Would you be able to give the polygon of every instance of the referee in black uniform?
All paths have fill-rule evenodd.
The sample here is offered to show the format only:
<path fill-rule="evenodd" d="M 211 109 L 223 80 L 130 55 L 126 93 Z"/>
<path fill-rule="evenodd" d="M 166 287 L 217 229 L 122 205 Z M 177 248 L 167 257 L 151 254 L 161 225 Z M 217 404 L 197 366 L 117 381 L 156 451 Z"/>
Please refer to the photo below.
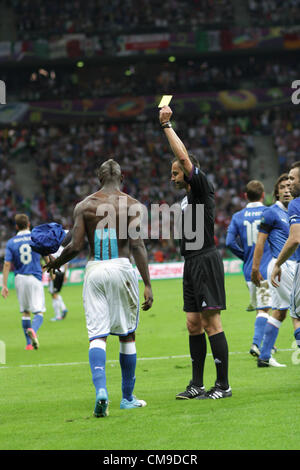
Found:
<path fill-rule="evenodd" d="M 228 344 L 222 326 L 220 312 L 226 308 L 223 261 L 215 245 L 214 236 L 215 202 L 213 185 L 209 182 L 206 176 L 200 169 L 199 163 L 193 156 L 189 155 L 184 145 L 172 127 L 170 120 L 173 112 L 169 106 L 164 106 L 159 112 L 159 120 L 173 153 L 176 158 L 172 163 L 171 179 L 177 189 L 186 189 L 187 194 L 181 205 L 183 213 L 183 227 L 181 245 L 181 253 L 184 258 L 183 291 L 184 303 L 184 310 L 186 314 L 189 337 L 189 346 L 192 363 L 192 378 L 185 391 L 176 395 L 176 399 L 204 399 L 208 398 L 215 399 L 230 397 L 232 393 L 228 380 Z M 214 386 L 206 392 L 203 382 L 204 365 L 207 351 L 206 334 L 209 340 L 216 368 L 216 380 Z M 197 222 L 198 207 L 203 207 L 204 227 Z M 203 244 L 196 243 L 199 233 L 203 234 Z M 194 241 L 189 238 L 191 233 L 196 233 Z M 184 227 L 187 223 L 192 224 L 192 231 L 190 227 Z M 192 215 L 187 218 L 188 210 Z"/>

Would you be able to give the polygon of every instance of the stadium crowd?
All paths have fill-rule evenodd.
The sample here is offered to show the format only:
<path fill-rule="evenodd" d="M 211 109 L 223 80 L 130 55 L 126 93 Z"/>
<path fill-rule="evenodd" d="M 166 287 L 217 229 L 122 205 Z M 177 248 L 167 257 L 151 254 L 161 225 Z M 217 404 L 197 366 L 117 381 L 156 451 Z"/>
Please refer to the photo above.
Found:
<path fill-rule="evenodd" d="M 101 32 L 138 32 L 162 30 L 171 26 L 191 28 L 201 26 L 224 26 L 232 24 L 235 20 L 234 2 L 230 0 L 174 0 L 162 3 L 157 0 L 148 1 L 144 0 L 113 0 L 109 3 L 102 0 L 81 0 L 60 2 L 56 0 L 14 0 L 5 2 L 14 8 L 15 26 L 18 39 L 25 39 L 44 38 L 66 34 L 84 33 L 90 35 Z M 245 4 L 249 13 L 250 25 L 261 26 L 268 24 L 283 25 L 296 25 L 300 19 L 300 0 L 246 0 Z M 38 10 L 39 16 L 35 15 Z"/>
<path fill-rule="evenodd" d="M 9 164 L 10 154 L 10 147 L 7 139 L 8 135 L 7 131 L 1 131 L 0 146 L 0 159 L 1 163 L 0 170 L 0 257 L 4 256 L 5 243 L 14 230 L 13 218 L 16 212 L 16 209 L 21 202 L 22 205 L 22 200 L 20 194 L 16 191 L 15 178 L 13 166 Z"/>
<path fill-rule="evenodd" d="M 2 129 L 0 143 L 1 162 L 0 189 L 1 238 L 0 257 L 3 253 L 5 242 L 14 232 L 13 215 L 19 211 L 24 211 L 29 215 L 33 225 L 52 220 L 62 223 L 65 228 L 72 227 L 72 214 L 74 205 L 92 191 L 96 191 L 98 187 L 96 169 L 102 161 L 113 156 L 121 165 L 125 176 L 123 190 L 140 200 L 150 210 L 150 204 L 172 204 L 181 198 L 170 183 L 170 162 L 172 157 L 157 122 L 145 122 L 98 124 L 42 125 L 30 128 Z M 252 135 L 260 134 L 273 136 L 274 146 L 279 157 L 280 173 L 287 171 L 292 162 L 300 160 L 300 114 L 296 108 L 287 110 L 277 108 L 263 112 L 237 116 L 205 115 L 201 117 L 175 121 L 176 128 L 189 150 L 197 156 L 203 169 L 215 186 L 217 211 L 216 215 L 215 232 L 219 250 L 223 256 L 228 255 L 225 244 L 226 231 L 232 215 L 245 205 L 244 191 L 248 178 L 248 160 L 255 157 Z M 36 179 L 40 181 L 40 192 L 32 195 L 32 202 L 23 198 L 15 183 L 13 166 L 14 154 L 19 142 L 24 143 L 21 152 L 22 158 L 35 161 Z M 178 241 L 150 240 L 146 241 L 150 261 L 168 261 L 180 259 Z"/>
<path fill-rule="evenodd" d="M 272 133 L 277 154 L 279 159 L 280 173 L 288 171 L 292 164 L 297 161 L 300 161 L 300 113 L 295 105 L 295 110 L 288 112 L 278 112 L 274 119 L 268 124 Z"/>
<path fill-rule="evenodd" d="M 300 19 L 300 0 L 285 0 L 284 2 L 281 0 L 248 0 L 248 7 L 251 19 L 253 24 L 257 25 L 274 24 L 282 25 L 283 24 L 295 24 L 299 23 Z"/>
<path fill-rule="evenodd" d="M 69 33 L 82 33 L 91 34 L 101 31 L 135 31 L 150 28 L 164 28 L 172 25 L 183 26 L 210 24 L 222 24 L 233 21 L 233 6 L 231 0 L 220 0 L 216 1 L 210 0 L 174 0 L 167 2 L 140 0 L 113 0 L 109 2 L 102 0 L 67 0 L 63 2 L 56 0 L 13 0 L 13 4 L 15 13 L 15 21 L 18 37 L 24 39 L 38 37 L 38 38 Z M 35 14 L 38 10 L 39 15 Z"/>
<path fill-rule="evenodd" d="M 151 62 L 151 75 L 145 62 L 140 62 L 131 66 L 119 64 L 92 66 L 87 66 L 81 69 L 75 68 L 52 68 L 48 70 L 42 69 L 31 70 L 27 68 L 16 73 L 13 69 L 5 71 L 2 78 L 10 87 L 9 91 L 11 98 L 20 101 L 42 101 L 64 99 L 95 99 L 108 96 L 133 95 L 146 95 L 166 93 L 173 94 L 177 93 L 206 92 L 221 90 L 264 88 L 280 86 L 288 86 L 300 76 L 300 65 L 289 61 L 283 62 L 255 58 L 250 56 L 232 64 L 211 59 L 200 61 L 189 60 L 184 62 L 173 63 Z"/>
<path fill-rule="evenodd" d="M 9 189 L 13 184 L 13 174 L 9 174 L 7 197 L 0 200 L 0 207 L 6 239 L 13 235 L 12 217 L 18 211 L 26 211 L 34 225 L 48 221 L 57 221 L 67 228 L 72 227 L 72 216 L 74 204 L 99 187 L 96 171 L 99 163 L 113 156 L 120 164 L 124 173 L 123 191 L 138 199 L 150 210 L 150 204 L 171 204 L 181 199 L 170 182 L 170 164 L 172 156 L 157 122 L 150 121 L 145 123 L 93 124 L 61 126 L 44 126 L 28 129 L 18 129 L 7 135 L 3 149 L 3 154 L 8 162 L 17 140 L 23 140 L 22 158 L 34 160 L 36 164 L 36 177 L 40 182 L 40 192 L 34 195 L 31 205 L 20 197 L 14 198 Z M 248 174 L 248 155 L 252 155 L 251 137 L 247 134 L 252 121 L 244 117 L 238 118 L 206 115 L 195 120 L 179 120 L 174 123 L 183 141 L 187 142 L 188 149 L 197 156 L 203 168 L 215 186 L 217 210 L 216 235 L 219 248 L 224 256 L 226 229 L 232 213 L 244 205 L 243 193 Z M 149 239 L 146 243 L 148 248 L 150 261 L 180 259 L 178 240 L 161 241 Z M 152 219 L 151 225 L 159 222 Z"/>

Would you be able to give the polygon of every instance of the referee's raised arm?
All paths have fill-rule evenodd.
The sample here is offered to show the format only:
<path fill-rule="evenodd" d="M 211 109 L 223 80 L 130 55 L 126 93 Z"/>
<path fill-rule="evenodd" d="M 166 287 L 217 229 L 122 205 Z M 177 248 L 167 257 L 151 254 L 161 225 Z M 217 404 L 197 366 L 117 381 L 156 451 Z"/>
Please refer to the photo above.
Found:
<path fill-rule="evenodd" d="M 171 163 L 171 181 L 178 190 L 185 189 L 186 194 L 181 204 L 183 228 L 180 251 L 184 259 L 183 282 L 183 296 L 184 304 L 183 309 L 186 315 L 186 323 L 189 336 L 189 346 L 192 363 L 192 379 L 184 391 L 177 394 L 176 399 L 184 400 L 191 399 L 215 399 L 231 397 L 232 393 L 228 378 L 228 345 L 223 329 L 220 315 L 221 311 L 226 309 L 226 300 L 224 278 L 224 265 L 220 254 L 215 245 L 214 238 L 215 205 L 214 188 L 200 168 L 197 158 L 188 153 L 185 146 L 172 127 L 170 120 L 173 114 L 170 106 L 165 106 L 160 109 L 159 120 L 175 158 Z M 206 334 L 209 340 L 216 367 L 216 380 L 213 387 L 206 391 L 203 383 L 204 367 L 207 352 L 206 341 Z M 199 207 L 201 212 L 200 222 L 196 220 Z"/>
<path fill-rule="evenodd" d="M 165 106 L 160 109 L 159 116 L 159 120 L 161 125 L 168 140 L 170 146 L 174 155 L 177 159 L 186 175 L 188 175 L 192 172 L 193 165 L 189 157 L 187 150 L 185 146 L 172 127 L 170 120 L 172 116 L 173 112 L 169 106 Z"/>

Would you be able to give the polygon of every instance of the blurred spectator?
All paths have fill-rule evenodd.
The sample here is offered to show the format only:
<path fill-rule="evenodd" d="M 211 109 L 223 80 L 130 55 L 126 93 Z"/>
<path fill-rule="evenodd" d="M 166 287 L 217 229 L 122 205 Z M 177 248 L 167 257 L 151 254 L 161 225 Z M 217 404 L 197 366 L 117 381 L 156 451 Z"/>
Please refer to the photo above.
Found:
<path fill-rule="evenodd" d="M 16 212 L 16 208 L 23 206 L 24 201 L 15 184 L 13 167 L 9 163 L 10 150 L 13 144 L 9 130 L 1 130 L 0 133 L 0 258 L 4 257 L 5 243 L 8 238 L 15 232 L 14 216 Z"/>
<path fill-rule="evenodd" d="M 300 113 L 295 105 L 295 110 L 289 111 L 278 111 L 272 116 L 271 125 L 271 134 L 273 135 L 274 143 L 279 159 L 280 173 L 288 172 L 292 163 L 296 161 L 300 161 Z"/>
<path fill-rule="evenodd" d="M 66 0 L 62 2 L 57 0 L 12 0 L 15 13 L 15 22 L 18 38 L 25 39 L 41 38 L 69 33 L 82 33 L 91 34 L 101 31 L 138 31 L 148 29 L 159 29 L 176 25 L 180 26 L 184 25 L 189 27 L 206 24 L 225 24 L 233 21 L 233 6 L 231 0 L 173 0 L 166 2 L 155 0 L 112 0 L 108 2 L 104 0 Z"/>
<path fill-rule="evenodd" d="M 88 194 L 99 189 L 96 170 L 100 163 L 113 156 L 120 164 L 124 173 L 123 190 L 139 200 L 148 208 L 150 214 L 150 204 L 172 204 L 179 198 L 169 179 L 171 156 L 165 139 L 157 123 L 152 121 L 144 123 L 93 124 L 60 126 L 42 126 L 26 130 L 26 151 L 36 163 L 36 177 L 41 183 L 41 193 L 34 195 L 27 211 L 35 224 L 51 220 L 61 223 L 66 228 L 71 228 L 74 205 Z M 250 126 L 250 120 L 245 124 L 241 118 L 206 115 L 196 120 L 180 122 L 181 137 L 189 142 L 189 150 L 198 156 L 201 166 L 215 186 L 217 210 L 216 235 L 221 253 L 225 256 L 225 233 L 232 213 L 244 206 L 243 194 L 248 175 L 247 140 L 247 125 Z M 148 239 L 146 243 L 149 253 L 150 261 L 170 261 L 179 258 L 179 240 L 156 240 Z M 24 202 L 20 200 L 6 213 L 7 231 L 12 228 L 10 224 L 14 213 L 24 207 Z M 161 221 L 153 216 L 149 221 L 149 226 L 162 230 Z M 7 160 L 10 149 L 7 149 Z"/>
<path fill-rule="evenodd" d="M 300 0 L 248 0 L 248 4 L 249 12 L 251 17 L 252 23 L 256 25 L 275 24 L 279 25 L 288 24 L 298 24 L 300 20 Z"/>
<path fill-rule="evenodd" d="M 300 63 L 291 61 L 288 57 L 280 62 L 249 56 L 240 58 L 237 66 L 235 61 L 230 61 L 223 62 L 218 59 L 192 60 L 179 60 L 174 63 L 158 61 L 151 63 L 151 71 L 143 60 L 133 65 L 118 63 L 113 63 L 109 65 L 87 65 L 80 69 L 73 66 L 56 67 L 51 65 L 48 70 L 36 68 L 19 69 L 17 75 L 14 69 L 6 69 L 2 74 L 1 78 L 9 84 L 9 96 L 11 101 L 41 101 L 67 99 L 95 99 L 103 97 L 129 95 L 173 94 L 224 90 L 281 87 L 285 86 L 290 87 L 292 82 L 300 76 Z"/>
<path fill-rule="evenodd" d="M 154 252 L 154 261 L 158 263 L 160 263 L 164 261 L 164 255 L 163 251 L 159 250 L 158 250 Z"/>
<path fill-rule="evenodd" d="M 1 129 L 0 134 L 0 158 L 1 162 L 0 183 L 0 229 L 1 233 L 0 258 L 4 251 L 5 242 L 14 232 L 13 215 L 20 211 L 28 213 L 34 225 L 48 221 L 60 222 L 66 228 L 72 227 L 72 217 L 75 204 L 87 195 L 99 188 L 96 170 L 100 163 L 113 156 L 121 165 L 124 175 L 122 190 L 138 199 L 147 207 L 149 216 L 149 235 L 151 227 L 162 231 L 162 220 L 151 212 L 151 204 L 172 204 L 180 200 L 169 179 L 171 155 L 165 139 L 155 120 L 143 123 L 96 123 L 60 125 L 45 125 L 32 128 Z M 252 134 L 272 135 L 280 164 L 280 172 L 287 172 L 292 162 L 300 159 L 300 112 L 295 109 L 275 109 L 243 115 L 205 115 L 178 122 L 182 139 L 189 142 L 189 151 L 197 156 L 203 169 L 215 187 L 216 208 L 215 233 L 218 248 L 223 256 L 228 255 L 225 246 L 226 230 L 233 213 L 245 206 L 244 190 L 249 178 L 248 160 L 254 153 Z M 41 191 L 33 196 L 31 201 L 25 200 L 15 183 L 13 167 L 10 161 L 22 136 L 25 146 L 22 152 L 23 158 L 30 158 L 36 162 L 36 178 L 40 181 Z M 180 260 L 179 240 L 146 239 L 150 262 Z M 86 253 L 73 263 L 81 267 L 85 260 Z"/>

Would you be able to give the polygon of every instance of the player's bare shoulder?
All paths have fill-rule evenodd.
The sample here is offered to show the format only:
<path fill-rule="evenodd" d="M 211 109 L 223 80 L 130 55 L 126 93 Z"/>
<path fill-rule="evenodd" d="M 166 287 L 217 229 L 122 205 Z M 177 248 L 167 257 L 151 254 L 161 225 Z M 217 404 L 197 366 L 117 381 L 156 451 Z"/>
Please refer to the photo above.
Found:
<path fill-rule="evenodd" d="M 75 208 L 76 209 L 77 207 L 78 212 L 88 213 L 89 211 L 94 212 L 96 211 L 99 204 L 106 202 L 106 198 L 104 196 L 101 192 L 102 191 L 98 191 L 89 195 L 84 199 L 77 204 Z"/>
<path fill-rule="evenodd" d="M 73 210 L 74 216 L 76 216 L 81 215 L 83 211 L 85 206 L 84 202 L 86 201 L 84 200 L 79 202 L 75 205 L 74 212 Z"/>
<path fill-rule="evenodd" d="M 137 207 L 141 207 L 143 205 L 138 200 L 129 195 L 125 193 L 121 193 L 122 197 L 126 197 L 126 200 L 128 207 L 133 207 L 133 206 Z"/>

